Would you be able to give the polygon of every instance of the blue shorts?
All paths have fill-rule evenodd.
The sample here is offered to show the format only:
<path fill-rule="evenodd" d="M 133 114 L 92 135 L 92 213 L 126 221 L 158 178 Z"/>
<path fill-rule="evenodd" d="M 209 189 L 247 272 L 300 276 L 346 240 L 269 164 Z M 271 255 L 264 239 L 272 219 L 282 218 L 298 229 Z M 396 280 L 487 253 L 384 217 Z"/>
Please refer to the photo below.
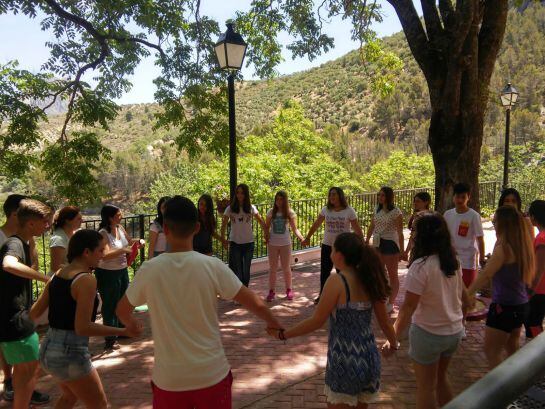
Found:
<path fill-rule="evenodd" d="M 70 381 L 79 379 L 90 374 L 93 369 L 88 348 L 89 338 L 85 336 L 79 336 L 73 331 L 50 328 L 47 333 L 40 347 L 40 363 L 44 371 L 61 381 Z"/>
<path fill-rule="evenodd" d="M 409 332 L 409 341 L 410 345 L 408 354 L 416 363 L 423 365 L 429 365 L 435 363 L 442 357 L 448 357 L 454 354 L 457 349 L 463 333 L 463 330 L 456 334 L 450 335 L 439 335 L 433 334 L 412 323 Z"/>

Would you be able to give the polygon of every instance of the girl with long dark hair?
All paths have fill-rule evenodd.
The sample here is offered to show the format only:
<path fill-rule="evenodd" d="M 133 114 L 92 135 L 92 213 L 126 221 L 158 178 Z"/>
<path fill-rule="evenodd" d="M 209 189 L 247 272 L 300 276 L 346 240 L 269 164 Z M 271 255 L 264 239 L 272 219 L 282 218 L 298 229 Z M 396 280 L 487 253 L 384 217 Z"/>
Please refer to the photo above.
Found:
<path fill-rule="evenodd" d="M 212 238 L 216 238 L 218 240 L 224 245 L 228 244 L 227 240 L 223 239 L 216 231 L 217 225 L 214 209 L 213 200 L 211 196 L 207 194 L 203 194 L 199 199 L 197 204 L 199 218 L 200 228 L 199 232 L 193 237 L 193 249 L 200 253 L 211 256 L 213 253 L 213 245 Z"/>
<path fill-rule="evenodd" d="M 497 240 L 493 253 L 480 274 L 468 289 L 469 294 L 473 295 L 490 280 L 492 280 L 492 299 L 487 316 L 484 345 L 484 349 L 491 370 L 504 360 L 504 349 L 508 357 L 518 351 L 521 328 L 528 316 L 529 310 L 527 287 L 533 288 L 535 271 L 535 256 L 531 239 L 523 215 L 513 206 L 502 206 L 496 210 L 494 218 Z"/>
<path fill-rule="evenodd" d="M 254 249 L 254 238 L 252 226 L 252 222 L 254 218 L 257 220 L 264 232 L 265 240 L 268 241 L 268 235 L 265 224 L 256 207 L 251 204 L 249 188 L 246 184 L 239 184 L 236 188 L 236 193 L 232 199 L 231 203 L 225 210 L 222 221 L 221 232 L 222 241 L 225 243 L 225 232 L 229 222 L 231 227 L 229 238 L 229 266 L 245 286 L 248 287 L 250 280 L 250 270 Z"/>
<path fill-rule="evenodd" d="M 389 342 L 384 348 L 384 354 L 388 355 L 398 348 L 397 338 L 386 312 L 386 301 L 391 291 L 385 275 L 384 268 L 376 251 L 365 244 L 362 238 L 354 233 L 341 233 L 336 237 L 331 254 L 334 265 L 341 272 L 330 275 L 325 285 L 319 302 L 312 317 L 306 319 L 286 330 L 269 328 L 268 333 L 277 339 L 284 340 L 308 334 L 322 327 L 329 317 L 329 332 L 327 362 L 325 378 L 325 392 L 328 408 L 337 405 L 346 405 L 364 408 L 378 395 L 381 370 L 380 356 L 372 329 L 372 315 L 374 311 L 378 323 Z"/>
<path fill-rule="evenodd" d="M 104 256 L 99 262 L 98 266 L 95 270 L 95 274 L 97 281 L 98 290 L 102 298 L 102 315 L 104 324 L 109 326 L 121 328 L 122 325 L 115 313 L 116 305 L 123 296 L 128 287 L 129 281 L 127 259 L 127 255 L 132 252 L 131 245 L 141 239 L 131 239 L 121 224 L 120 225 L 123 216 L 121 211 L 118 207 L 108 204 L 101 209 L 101 221 L 99 225 L 99 232 L 103 237 L 106 243 L 104 252 Z M 116 336 L 106 336 L 104 350 L 110 350 L 114 348 L 117 338 Z"/>
<path fill-rule="evenodd" d="M 533 241 L 535 235 L 534 226 L 533 226 L 529 216 L 525 215 L 522 209 L 522 200 L 519 192 L 514 188 L 507 188 L 502 190 L 498 203 L 498 208 L 505 205 L 514 207 L 520 212 L 524 215 L 524 219 L 527 225 L 530 234 Z"/>
<path fill-rule="evenodd" d="M 407 246 L 403 254 L 403 260 L 408 260 L 411 250 L 414 245 L 414 235 L 416 222 L 418 218 L 426 214 L 431 213 L 430 209 L 431 201 L 431 195 L 427 192 L 419 192 L 414 195 L 413 201 L 413 213 L 410 218 L 408 224 L 408 228 L 411 232 Z"/>
<path fill-rule="evenodd" d="M 321 209 L 320 213 L 307 234 L 305 239 L 302 244 L 306 247 L 310 244 L 310 239 L 325 220 L 325 225 L 324 234 L 321 246 L 320 269 L 320 294 L 321 294 L 326 281 L 330 274 L 333 267 L 333 263 L 330 257 L 334 241 L 339 234 L 353 230 L 358 236 L 363 237 L 362 231 L 358 221 L 357 215 L 354 209 L 348 205 L 344 192 L 340 187 L 331 187 L 328 192 L 328 196 L 327 205 Z M 314 301 L 316 305 L 320 299 L 320 295 Z"/>
<path fill-rule="evenodd" d="M 417 386 L 416 404 L 418 409 L 440 408 L 453 398 L 447 372 L 451 358 L 458 346 L 464 332 L 463 321 L 464 313 L 470 301 L 463 282 L 461 270 L 452 244 L 448 227 L 443 217 L 438 214 L 427 214 L 418 218 L 415 224 L 414 246 L 411 253 L 409 268 L 405 284 L 406 294 L 397 319 L 394 325 L 397 336 L 400 337 L 410 324 L 409 339 L 409 355 L 412 359 L 415 371 Z"/>
<path fill-rule="evenodd" d="M 304 238 L 296 226 L 296 214 L 290 207 L 287 193 L 282 190 L 276 193 L 273 208 L 267 213 L 266 220 L 266 229 L 269 233 L 268 252 L 269 268 L 269 293 L 266 299 L 269 303 L 275 299 L 276 276 L 279 258 L 283 273 L 286 289 L 286 300 L 293 300 L 291 258 L 292 245 L 290 231 L 290 227 L 299 240 L 303 242 Z"/>
<path fill-rule="evenodd" d="M 163 216 L 165 204 L 170 198 L 169 196 L 165 196 L 160 198 L 157 204 L 157 216 L 153 221 L 150 226 L 149 240 L 148 255 L 148 260 L 161 254 L 167 250 L 167 244 L 165 235 L 163 229 Z"/>
<path fill-rule="evenodd" d="M 91 361 L 88 346 L 90 336 L 138 336 L 141 332 L 141 327 L 137 326 L 123 329 L 94 323 L 98 306 L 97 283 L 91 272 L 103 256 L 106 243 L 101 234 L 93 230 L 79 230 L 70 238 L 67 254 L 68 264 L 62 267 L 47 284 L 39 298 L 30 311 L 30 316 L 34 319 L 44 313 L 49 308 L 49 329 L 41 344 L 40 353 L 40 363 L 45 372 L 53 376 L 59 383 L 62 393 L 55 407 L 72 408 L 79 400 L 88 408 L 107 408 L 107 400 L 100 378 Z"/>
<path fill-rule="evenodd" d="M 377 195 L 378 204 L 367 232 L 366 243 L 368 243 L 372 234 L 373 238 L 373 246 L 377 248 L 388 273 L 390 284 L 392 290 L 387 307 L 389 313 L 394 311 L 395 306 L 394 303 L 398 294 L 399 288 L 398 265 L 401 256 L 404 252 L 403 217 L 401 210 L 395 206 L 393 189 L 389 187 L 382 187 Z"/>

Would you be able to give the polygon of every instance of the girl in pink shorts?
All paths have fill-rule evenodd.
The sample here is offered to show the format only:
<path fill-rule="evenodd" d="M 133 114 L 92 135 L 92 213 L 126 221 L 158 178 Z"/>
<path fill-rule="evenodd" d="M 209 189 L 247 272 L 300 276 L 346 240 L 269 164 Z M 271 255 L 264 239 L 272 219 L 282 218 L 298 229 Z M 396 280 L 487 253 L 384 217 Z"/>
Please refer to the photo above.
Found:
<path fill-rule="evenodd" d="M 278 261 L 280 258 L 281 267 L 283 272 L 286 288 L 286 299 L 293 300 L 291 262 L 291 253 L 292 247 L 290 231 L 290 227 L 299 240 L 303 242 L 304 238 L 296 226 L 296 214 L 290 209 L 287 192 L 283 191 L 276 192 L 273 208 L 267 213 L 266 220 L 266 231 L 269 232 L 268 255 L 270 269 L 269 276 L 269 293 L 266 299 L 269 303 L 275 299 L 276 275 L 278 267 Z"/>

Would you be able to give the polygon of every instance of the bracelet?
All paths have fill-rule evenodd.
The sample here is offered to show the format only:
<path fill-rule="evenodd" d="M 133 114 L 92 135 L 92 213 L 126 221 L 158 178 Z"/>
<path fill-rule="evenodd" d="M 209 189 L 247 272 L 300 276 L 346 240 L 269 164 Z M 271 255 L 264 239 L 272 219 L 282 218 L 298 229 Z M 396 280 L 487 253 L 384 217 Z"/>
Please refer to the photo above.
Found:
<path fill-rule="evenodd" d="M 279 329 L 278 336 L 279 340 L 285 341 L 287 340 L 284 333 L 286 331 L 283 329 Z"/>

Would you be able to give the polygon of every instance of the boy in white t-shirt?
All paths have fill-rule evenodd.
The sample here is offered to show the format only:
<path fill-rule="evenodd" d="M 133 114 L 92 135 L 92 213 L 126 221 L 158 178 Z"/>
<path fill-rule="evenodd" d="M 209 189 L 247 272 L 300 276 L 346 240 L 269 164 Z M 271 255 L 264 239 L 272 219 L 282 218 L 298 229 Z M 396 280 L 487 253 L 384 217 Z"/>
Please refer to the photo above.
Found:
<path fill-rule="evenodd" d="M 470 188 L 467 184 L 459 183 L 454 186 L 453 202 L 456 208 L 448 210 L 443 214 L 446 221 L 452 238 L 453 244 L 462 267 L 462 275 L 464 283 L 467 288 L 474 281 L 477 275 L 477 271 L 476 257 L 478 252 L 480 266 L 484 265 L 485 261 L 485 249 L 483 229 L 480 214 L 467 206 L 470 198 Z"/>
<path fill-rule="evenodd" d="M 135 325 L 135 319 L 132 313 L 135 306 L 148 304 L 154 345 L 154 366 L 152 374 L 153 408 L 190 407 L 216 408 L 220 409 L 231 408 L 231 394 L 232 374 L 222 345 L 217 313 L 217 302 L 218 296 L 224 299 L 234 299 L 267 323 L 268 328 L 281 328 L 280 324 L 272 314 L 260 297 L 243 285 L 235 275 L 221 260 L 193 251 L 193 236 L 199 231 L 198 213 L 194 204 L 187 198 L 177 196 L 166 202 L 163 227 L 170 250 L 144 263 L 117 307 L 116 314 L 126 326 Z"/>

